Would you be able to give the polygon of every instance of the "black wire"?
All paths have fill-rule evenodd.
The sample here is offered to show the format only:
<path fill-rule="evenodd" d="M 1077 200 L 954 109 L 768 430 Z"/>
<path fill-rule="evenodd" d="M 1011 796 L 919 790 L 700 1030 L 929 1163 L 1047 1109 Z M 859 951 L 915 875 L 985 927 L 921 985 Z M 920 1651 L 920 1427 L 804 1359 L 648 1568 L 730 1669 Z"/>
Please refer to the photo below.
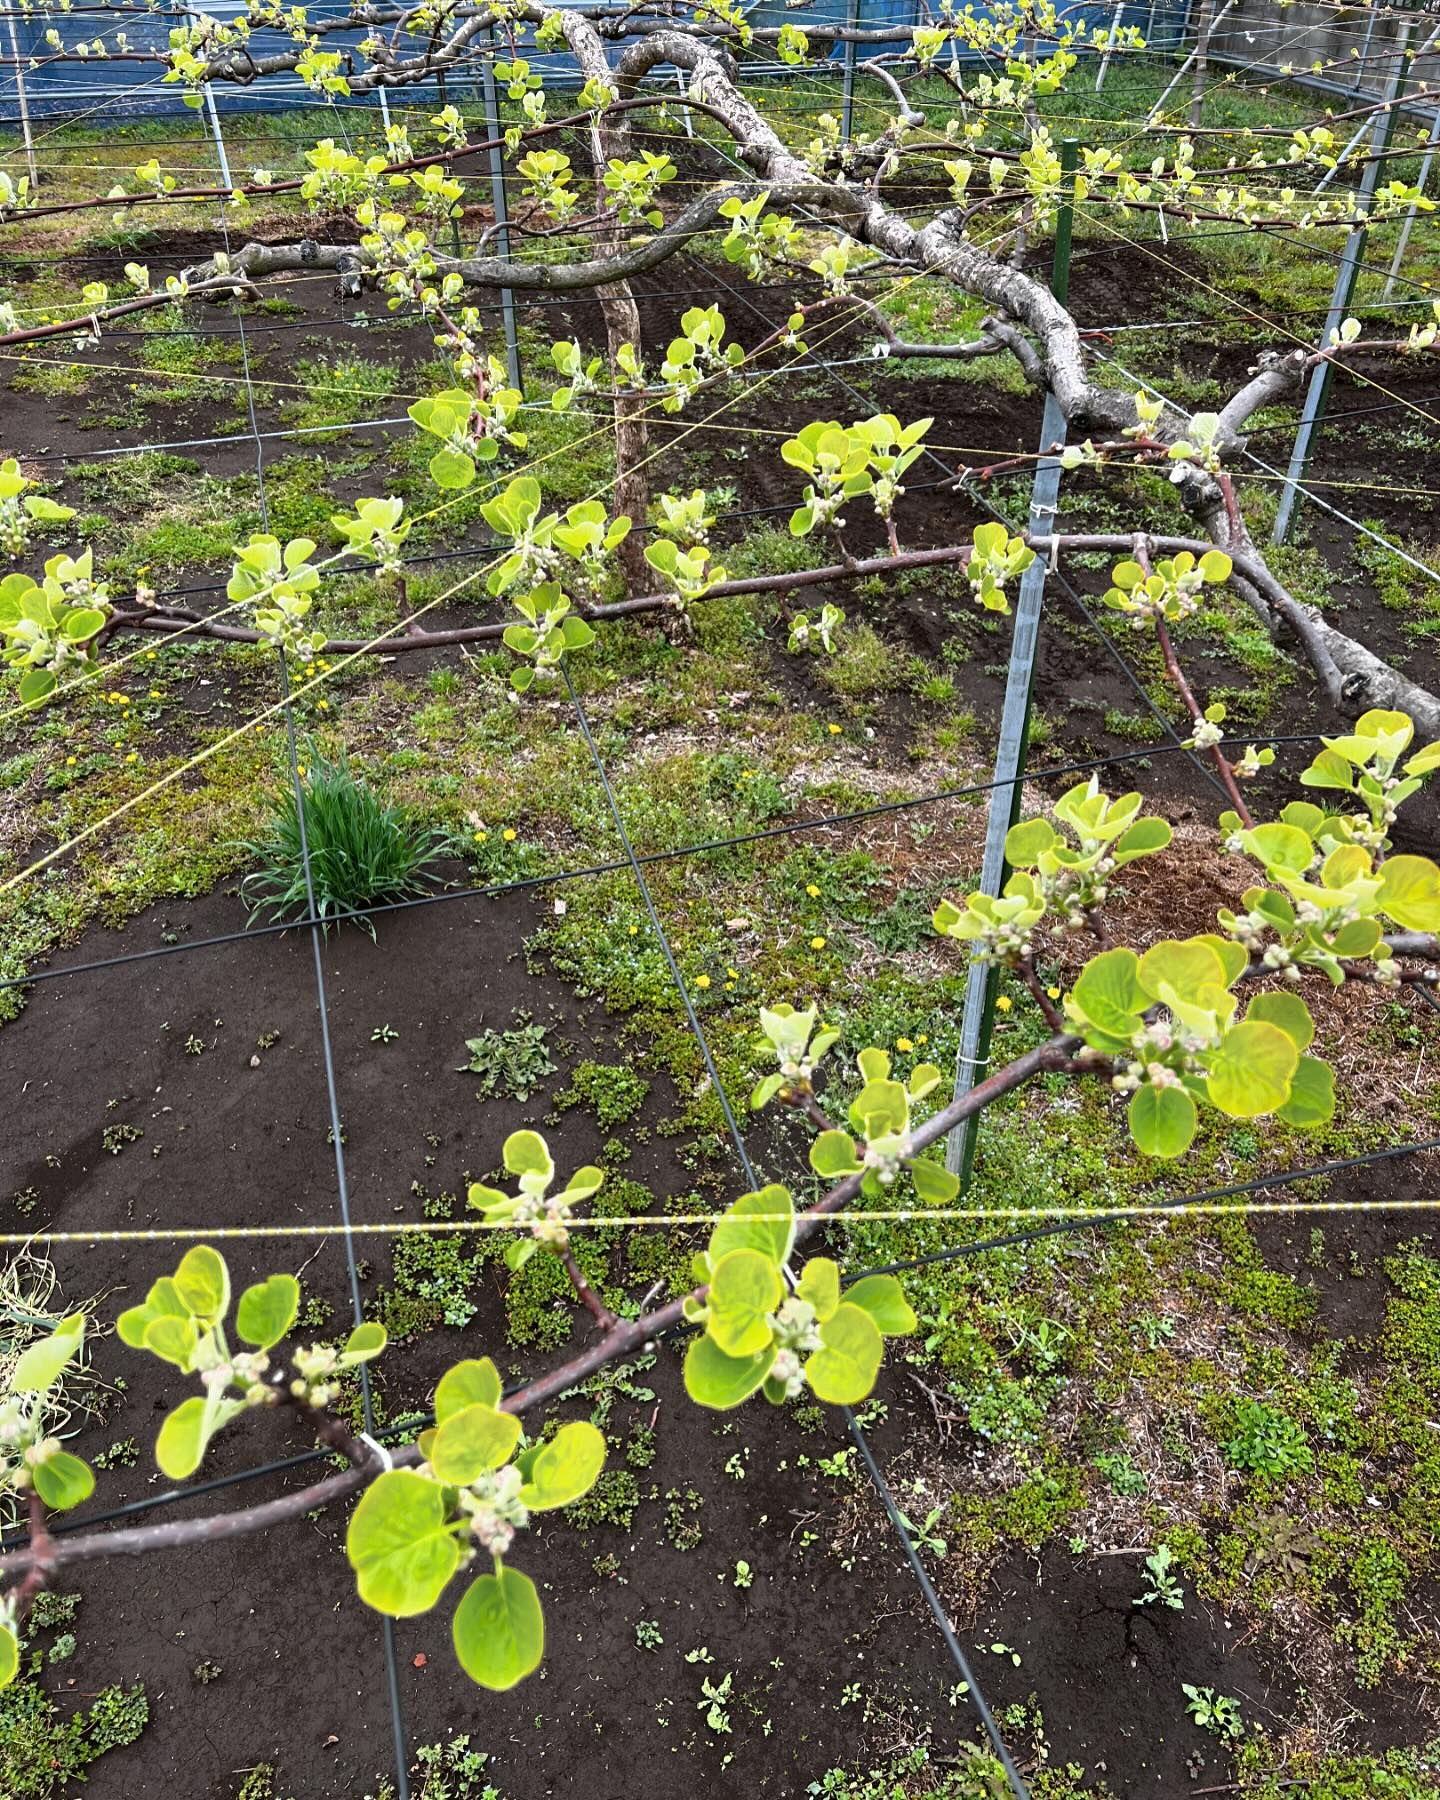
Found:
<path fill-rule="evenodd" d="M 574 710 L 612 816 L 713 1087 L 750 1190 L 760 1185 L 712 1052 L 657 911 L 643 868 L 635 854 L 598 745 L 565 660 L 560 663 Z M 841 1409 L 848 1428 L 860 1448 L 870 1479 L 900 1540 L 963 1681 L 967 1683 L 988 1734 L 1018 1800 L 1030 1800 L 1029 1793 L 1011 1759 L 988 1706 L 901 1519 L 854 1411 L 847 1405 Z"/>
<path fill-rule="evenodd" d="M 332 913 L 324 921 L 309 917 L 248 928 L 186 943 L 167 945 L 0 980 L 0 992 L 169 956 L 205 950 L 321 925 L 336 925 L 451 902 L 486 898 L 623 870 L 631 863 L 624 857 L 571 870 L 558 870 L 487 886 L 447 891 Z M 635 861 L 647 865 L 711 853 L 808 831 L 831 829 L 888 814 L 912 810 L 946 800 L 973 797 L 1012 783 L 990 780 L 832 815 L 797 821 L 672 849 L 636 853 Z M 1037 782 L 1185 750 L 1182 744 L 1164 743 L 1096 758 L 1032 770 L 1025 779 Z M 1274 735 L 1254 740 L 1257 744 L 1272 745 L 1318 741 L 1320 733 Z"/>
<path fill-rule="evenodd" d="M 1369 1153 L 1219 1187 L 1149 1204 L 1141 1218 L 1160 1210 L 1173 1210 L 1301 1181 L 1322 1178 L 1389 1159 L 1440 1149 L 1440 1137 L 1411 1144 L 1387 1147 Z M 1046 1238 L 1133 1220 L 1138 1216 L 1134 1209 L 1118 1209 L 1080 1218 L 1058 1221 L 985 1240 L 973 1241 L 930 1254 L 848 1274 L 843 1278 L 847 1284 L 871 1275 L 897 1273 L 988 1251 L 1021 1245 Z"/>

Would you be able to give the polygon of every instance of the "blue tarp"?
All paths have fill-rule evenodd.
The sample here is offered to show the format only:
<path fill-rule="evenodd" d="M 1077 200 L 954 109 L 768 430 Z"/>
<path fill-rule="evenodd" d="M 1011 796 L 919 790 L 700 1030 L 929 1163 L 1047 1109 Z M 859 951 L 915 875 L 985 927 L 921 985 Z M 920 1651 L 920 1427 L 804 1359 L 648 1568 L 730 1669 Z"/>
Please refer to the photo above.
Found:
<path fill-rule="evenodd" d="M 48 62 L 45 35 L 53 20 L 38 12 L 31 20 L 14 20 L 21 56 L 35 58 L 38 65 L 23 73 L 31 115 L 159 115 L 183 110 L 180 85 L 164 82 L 155 65 L 94 57 L 83 62 Z M 138 7 L 132 15 L 54 15 L 53 28 L 61 30 L 68 46 L 74 44 L 91 24 L 111 48 L 122 30 L 132 50 L 165 49 L 175 19 L 151 15 Z M 222 110 L 284 110 L 320 102 L 296 76 L 267 77 L 252 88 L 227 82 L 216 89 Z M 860 57 L 904 48 L 919 14 L 916 0 L 858 0 L 857 22 L 867 28 L 893 23 L 897 34 L 890 42 L 860 46 Z M 816 0 L 797 12 L 780 0 L 760 0 L 747 11 L 755 26 L 773 29 L 784 23 L 845 23 L 851 0 Z M 476 96 L 479 67 L 470 66 L 451 72 L 445 85 L 446 96 L 469 110 Z M 15 71 L 7 66 L 0 74 L 0 128 L 18 124 Z M 433 80 L 391 91 L 395 106 L 440 104 L 438 83 Z M 262 29 L 253 33 L 249 45 L 258 58 L 290 47 L 284 34 Z M 561 82 L 574 75 L 574 64 L 564 54 L 534 58 L 538 67 Z M 319 0 L 307 10 L 312 21 L 349 14 L 344 0 Z M 246 9 L 238 0 L 219 0 L 205 10 L 219 20 L 242 16 Z M 1092 23 L 1110 23 L 1115 7 L 1102 1 L 1077 11 Z M 322 41 L 324 50 L 353 49 L 361 33 L 336 33 Z M 1126 3 L 1124 20 L 1145 26 L 1146 8 Z M 373 94 L 337 103 L 338 108 L 376 107 Z M 0 31 L 0 43 L 8 52 L 9 42 Z M 844 51 L 837 45 L 831 56 L 838 59 Z"/>

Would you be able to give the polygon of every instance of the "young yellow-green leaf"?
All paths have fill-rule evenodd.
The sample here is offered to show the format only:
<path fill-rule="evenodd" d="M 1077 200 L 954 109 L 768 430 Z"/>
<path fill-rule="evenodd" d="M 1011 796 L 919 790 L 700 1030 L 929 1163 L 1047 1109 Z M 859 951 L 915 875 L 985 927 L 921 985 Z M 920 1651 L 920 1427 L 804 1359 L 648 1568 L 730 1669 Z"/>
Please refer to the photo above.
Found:
<path fill-rule="evenodd" d="M 36 1465 L 32 1472 L 37 1493 L 47 1506 L 56 1511 L 69 1509 L 89 1498 L 95 1487 L 94 1473 L 84 1461 L 66 1452 L 57 1452 Z"/>
<path fill-rule="evenodd" d="M 764 1381 L 775 1359 L 776 1351 L 773 1342 L 754 1356 L 738 1358 L 725 1355 L 708 1335 L 700 1335 L 693 1340 L 687 1352 L 684 1365 L 684 1379 L 687 1392 L 696 1403 L 717 1410 L 728 1410 L 740 1404 L 757 1390 Z"/>
<path fill-rule="evenodd" d="M 880 1331 L 868 1312 L 848 1298 L 820 1328 L 822 1347 L 811 1355 L 804 1364 L 805 1376 L 818 1399 L 836 1404 L 854 1404 L 867 1397 L 873 1386 L 884 1352 Z"/>
<path fill-rule="evenodd" d="M 857 1171 L 862 1165 L 857 1155 L 854 1141 L 848 1133 L 839 1129 L 827 1129 L 819 1134 L 812 1143 L 809 1154 L 812 1169 L 824 1179 L 833 1180 Z"/>
<path fill-rule="evenodd" d="M 1196 1133 L 1197 1115 L 1194 1102 L 1182 1087 L 1158 1087 L 1147 1083 L 1134 1092 L 1128 1108 L 1128 1123 L 1136 1146 L 1146 1155 L 1167 1159 L 1179 1156 L 1188 1148 Z"/>
<path fill-rule="evenodd" d="M 261 1349 L 268 1349 L 287 1335 L 297 1317 L 300 1300 L 299 1282 L 290 1274 L 278 1273 L 243 1290 L 237 1305 L 235 1325 L 238 1336 L 244 1341 Z"/>
<path fill-rule="evenodd" d="M 366 1322 L 356 1327 L 348 1336 L 342 1348 L 341 1354 L 349 1366 L 370 1360 L 384 1349 L 388 1340 L 387 1332 L 383 1326 L 374 1322 Z"/>
<path fill-rule="evenodd" d="M 1411 855 L 1399 855 L 1388 858 L 1379 871 L 1381 886 L 1376 900 L 1380 908 L 1398 924 L 1408 929 L 1426 932 L 1440 931 L 1440 869 L 1429 859 Z"/>
<path fill-rule="evenodd" d="M 503 1391 L 501 1378 L 494 1362 L 487 1357 L 463 1361 L 455 1365 L 440 1378 L 435 1397 L 435 1413 L 437 1424 L 443 1424 L 448 1417 L 462 1408 L 478 1404 L 494 1408 L 498 1407 Z"/>
<path fill-rule="evenodd" d="M 811 1259 L 805 1264 L 796 1288 L 797 1295 L 814 1307 L 818 1319 L 823 1322 L 832 1315 L 840 1303 L 839 1267 L 832 1259 L 818 1256 Z"/>
<path fill-rule="evenodd" d="M 959 1189 L 959 1179 L 940 1163 L 929 1157 L 918 1156 L 907 1165 L 918 1196 L 928 1204 L 945 1204 L 955 1197 Z"/>
<path fill-rule="evenodd" d="M 1245 834 L 1245 844 L 1267 868 L 1282 868 L 1302 875 L 1310 866 L 1315 856 L 1315 845 L 1307 834 L 1294 825 L 1272 822 L 1252 829 Z"/>
<path fill-rule="evenodd" d="M 750 1249 L 758 1251 L 774 1263 L 782 1263 L 788 1258 L 794 1234 L 793 1201 L 788 1189 L 777 1183 L 741 1196 L 726 1211 L 712 1233 L 708 1250 L 713 1265 L 736 1249 Z"/>
<path fill-rule="evenodd" d="M 1006 837 L 1004 849 L 1006 861 L 1014 868 L 1032 868 L 1040 857 L 1055 842 L 1056 834 L 1053 827 L 1044 819 L 1037 818 L 1024 821 L 1011 828 Z"/>
<path fill-rule="evenodd" d="M 126 1310 L 117 1318 L 117 1333 L 123 1342 L 132 1349 L 141 1350 L 145 1348 L 145 1333 L 153 1319 L 162 1315 L 171 1315 L 188 1318 L 189 1312 L 176 1290 L 173 1278 L 163 1276 L 152 1285 L 143 1304 Z"/>
<path fill-rule="evenodd" d="M 158 1467 L 172 1479 L 184 1479 L 193 1474 L 202 1461 L 209 1438 L 205 1423 L 206 1401 L 198 1395 L 184 1401 L 166 1417 L 157 1436 L 155 1451 Z"/>
<path fill-rule="evenodd" d="M 1139 1026 L 1138 1014 L 1146 1007 L 1147 997 L 1138 980 L 1139 959 L 1134 951 L 1123 947 L 1103 952 L 1090 959 L 1072 989 L 1071 997 L 1086 1019 L 1108 1035 L 1128 1040 Z"/>
<path fill-rule="evenodd" d="M 188 1372 L 191 1358 L 198 1343 L 199 1333 L 194 1319 L 188 1315 L 163 1314 L 150 1319 L 145 1328 L 143 1348 Z"/>
<path fill-rule="evenodd" d="M 1335 933 L 1331 946 L 1338 957 L 1355 958 L 1369 956 L 1378 944 L 1383 934 L 1380 924 L 1373 919 L 1360 918 L 1349 921 Z"/>
<path fill-rule="evenodd" d="M 505 1168 L 514 1175 L 534 1174 L 547 1176 L 553 1174 L 554 1165 L 544 1138 L 534 1130 L 520 1130 L 508 1136 L 502 1149 Z"/>
<path fill-rule="evenodd" d="M 445 1493 L 440 1484 L 409 1470 L 392 1470 L 379 1475 L 362 1496 L 348 1527 L 346 1547 L 361 1599 L 373 1608 L 394 1617 L 408 1617 L 427 1611 L 435 1604 L 459 1562 L 459 1549 L 447 1523 Z"/>
<path fill-rule="evenodd" d="M 771 1341 L 772 1329 L 767 1317 L 778 1307 L 784 1292 L 778 1267 L 760 1250 L 738 1249 L 719 1259 L 714 1268 L 707 1298 L 709 1313 L 707 1332 L 719 1349 L 729 1357 L 746 1357 L 758 1353 Z"/>
<path fill-rule="evenodd" d="M 522 1434 L 519 1418 L 482 1404 L 472 1404 L 450 1414 L 435 1432 L 428 1458 L 437 1477 L 446 1484 L 468 1486 L 484 1472 L 495 1469 L 508 1460 Z"/>
<path fill-rule="evenodd" d="M 862 1278 L 848 1287 L 845 1292 L 846 1303 L 865 1311 L 883 1336 L 906 1335 L 916 1330 L 917 1321 L 899 1281 L 892 1275 L 875 1275 Z"/>
<path fill-rule="evenodd" d="M 1215 953 L 1221 963 L 1227 987 L 1233 984 L 1246 969 L 1249 962 L 1249 954 L 1244 946 L 1232 939 L 1223 938 L 1217 934 L 1201 934 L 1198 940 L 1209 946 Z"/>
<path fill-rule="evenodd" d="M 521 1490 L 521 1500 L 532 1511 L 548 1510 L 571 1504 L 590 1490 L 602 1470 L 606 1454 L 606 1441 L 603 1433 L 588 1421 L 573 1421 L 562 1426 L 552 1439 L 542 1445 L 526 1467 L 526 1484 Z"/>
<path fill-rule="evenodd" d="M 1164 940 L 1154 945 L 1140 960 L 1138 978 L 1149 995 L 1160 998 L 1165 987 L 1171 988 L 1181 999 L 1212 1010 L 1220 1001 L 1225 985 L 1226 970 L 1215 950 L 1200 938 L 1185 940 Z"/>
<path fill-rule="evenodd" d="M 1247 1010 L 1246 1018 L 1265 1020 L 1277 1026 L 1290 1037 L 1298 1050 L 1304 1051 L 1314 1038 L 1315 1028 L 1306 1003 L 1297 995 L 1283 990 L 1261 994 L 1254 999 Z"/>
<path fill-rule="evenodd" d="M 1300 1055 L 1291 1037 L 1281 1028 L 1264 1020 L 1247 1020 L 1231 1028 L 1215 1051 L 1208 1052 L 1208 1097 L 1219 1110 L 1235 1118 L 1254 1118 L 1278 1110 L 1287 1100 Z"/>
<path fill-rule="evenodd" d="M 228 1268 L 223 1257 L 210 1246 L 198 1245 L 187 1251 L 173 1277 L 176 1293 L 193 1314 L 210 1324 L 220 1320 L 228 1310 L 231 1290 Z"/>
<path fill-rule="evenodd" d="M 14 1632 L 7 1626 L 0 1626 L 0 1690 L 14 1681 L 19 1669 L 19 1644 Z"/>
<path fill-rule="evenodd" d="M 536 1669 L 542 1660 L 544 1645 L 543 1613 L 535 1584 L 521 1572 L 501 1564 L 493 1574 L 479 1576 L 468 1589 L 456 1611 L 451 1632 L 457 1659 L 472 1681 L 493 1691 L 507 1691 Z"/>
<path fill-rule="evenodd" d="M 42 1393 L 53 1385 L 81 1349 L 85 1326 L 85 1314 L 75 1314 L 66 1319 L 47 1337 L 29 1346 L 22 1354 L 12 1370 L 8 1386 L 11 1393 Z"/>
<path fill-rule="evenodd" d="M 1288 1125 L 1302 1129 L 1312 1129 L 1329 1121 L 1333 1116 L 1335 1104 L 1334 1075 L 1330 1065 L 1321 1060 L 1307 1055 L 1301 1057 L 1291 1083 L 1289 1099 L 1277 1112 L 1277 1117 Z"/>

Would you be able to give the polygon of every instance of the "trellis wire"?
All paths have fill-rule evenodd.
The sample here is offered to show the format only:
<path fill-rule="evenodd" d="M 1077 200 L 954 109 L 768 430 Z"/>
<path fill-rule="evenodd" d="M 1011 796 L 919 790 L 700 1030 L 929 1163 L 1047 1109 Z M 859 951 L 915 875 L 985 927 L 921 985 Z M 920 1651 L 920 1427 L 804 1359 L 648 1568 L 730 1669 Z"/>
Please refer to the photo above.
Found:
<path fill-rule="evenodd" d="M 658 914 L 655 909 L 650 892 L 642 871 L 642 860 L 662 860 L 670 856 L 695 853 L 694 851 L 665 853 L 652 853 L 644 859 L 638 857 L 629 839 L 609 782 L 600 753 L 591 733 L 578 694 L 571 688 L 571 696 L 576 708 L 577 718 L 586 737 L 595 760 L 597 771 L 604 786 L 609 803 L 626 852 L 626 861 L 609 866 L 617 868 L 630 867 L 634 873 L 651 915 L 652 923 L 662 943 L 674 978 L 685 1005 L 692 1031 L 695 1035 L 703 1057 L 715 1083 L 717 1094 L 725 1111 L 728 1125 L 747 1175 L 753 1182 L 753 1171 L 750 1167 L 743 1140 L 716 1070 L 705 1036 L 703 1029 L 685 988 Z M 863 1433 L 851 1414 L 846 1408 L 848 1421 L 867 1467 L 867 1471 L 891 1521 L 892 1525 L 900 1535 L 909 1559 L 927 1600 L 946 1639 L 947 1643 L 963 1674 L 971 1684 L 971 1691 L 976 1700 L 978 1710 L 1014 1789 L 1017 1795 L 1023 1796 L 1025 1792 L 1024 1784 L 1014 1767 L 983 1697 L 970 1671 L 962 1650 L 944 1614 L 938 1598 L 918 1557 L 913 1544 L 903 1526 L 883 1476 L 876 1463 Z M 337 1167 L 337 1178 L 340 1186 L 342 1212 L 346 1211 L 346 1186 L 343 1153 L 340 1142 L 338 1105 L 334 1075 L 333 1061 L 331 1057 L 326 1016 L 326 1001 L 323 970 L 319 954 L 319 935 L 318 924 L 314 917 L 313 890 L 310 895 L 310 907 L 311 917 L 306 922 L 310 928 L 315 945 L 316 967 L 322 1025 L 322 1041 L 326 1059 L 332 1117 L 332 1126 L 334 1131 Z M 303 787 L 300 781 L 296 759 L 293 711 L 290 704 L 288 680 L 285 676 L 282 657 L 282 679 L 285 683 L 285 698 L 284 715 L 286 723 L 291 766 L 291 775 L 295 788 L 301 819 L 300 827 L 301 835 L 302 858 L 305 868 L 307 889 L 311 888 L 310 866 L 307 847 L 304 834 L 304 808 Z M 1376 1152 L 1373 1161 L 1386 1154 L 1394 1155 L 1412 1153 L 1421 1149 L 1434 1147 L 1434 1144 L 1401 1147 L 1388 1151 Z M 262 507 L 263 505 L 263 450 L 260 446 L 258 427 L 256 431 L 258 468 L 259 479 L 262 491 Z M 1109 1222 L 1106 1218 L 1092 1220 L 1087 1218 L 1063 1229 L 1078 1229 Z M 405 1794 L 406 1771 L 404 1765 L 403 1750 L 400 1756 L 401 1767 L 399 1773 L 401 1796 Z M 524 885 L 541 885 L 550 880 L 565 878 L 552 875 L 533 878 Z M 981 1246 L 956 1247 L 955 1254 L 972 1253 Z M 192 1497 L 199 1489 L 177 1491 L 176 1498 Z M 352 1281 L 352 1290 L 358 1305 L 358 1288 L 354 1283 L 354 1266 L 352 1257 L 351 1265 Z M 810 828 L 812 822 L 801 822 L 793 826 L 780 829 L 783 830 Z M 179 951 L 202 948 L 202 944 L 192 944 L 173 947 Z M 931 796 L 917 801 L 894 803 L 898 805 L 925 804 Z M 252 426 L 255 422 L 252 387 L 250 403 Z M 56 975 L 79 972 L 75 969 L 66 971 L 49 971 L 45 973 Z M 154 1496 L 153 1501 L 158 1504 L 165 1503 L 167 1496 Z M 1267 1185 L 1263 1180 L 1253 1184 L 1241 1184 L 1245 1186 Z M 14 983 L 7 983 L 3 985 L 26 985 L 22 979 Z M 258 936 L 260 933 L 243 933 L 236 936 Z M 1348 1164 L 1335 1166 L 1352 1166 L 1357 1159 L 1349 1159 Z M 1269 1178 L 1271 1183 L 1284 1179 L 1285 1177 Z M 287 1466 L 293 1466 L 295 1459 L 287 1459 Z M 219 1484 L 201 1484 L 206 1489 Z M 1039 779 L 1044 772 L 1040 771 L 1034 778 Z M 1294 1175 L 1292 1179 L 1302 1179 L 1302 1175 Z M 1102 759 L 1118 761 L 1123 759 L 1118 757 L 1113 759 Z M 248 357 L 247 359 L 247 387 L 248 385 Z M 1111 1219 L 1124 1215 L 1110 1215 Z M 347 1242 L 349 1231 L 349 1225 L 347 1220 Z M 566 669 L 566 678 L 569 682 L 569 673 Z M 368 1420 L 368 1400 L 367 1402 L 367 1422 Z M 1137 755 L 1147 754 L 1138 751 Z M 237 1477 L 221 1479 L 240 1479 Z M 780 831 L 772 835 L 781 835 Z M 397 1730 L 399 1729 L 397 1713 Z"/>

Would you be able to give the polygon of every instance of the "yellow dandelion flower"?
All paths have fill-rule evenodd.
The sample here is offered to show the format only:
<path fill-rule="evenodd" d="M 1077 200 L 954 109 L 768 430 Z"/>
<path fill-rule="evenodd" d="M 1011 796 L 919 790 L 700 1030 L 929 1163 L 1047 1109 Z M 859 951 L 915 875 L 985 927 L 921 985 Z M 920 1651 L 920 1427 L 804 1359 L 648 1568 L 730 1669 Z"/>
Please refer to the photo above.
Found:
<path fill-rule="evenodd" d="M 711 978 L 707 975 L 703 974 L 696 978 L 695 986 L 701 990 L 707 990 L 711 985 Z"/>
<path fill-rule="evenodd" d="M 809 897 L 816 898 L 820 896 L 821 890 L 819 886 L 813 882 L 807 885 L 806 892 Z"/>
<path fill-rule="evenodd" d="M 895 1047 L 898 1052 L 905 1053 L 913 1052 L 914 1046 L 912 1040 L 904 1036 L 897 1038 L 895 1043 Z"/>
<path fill-rule="evenodd" d="M 505 842 L 512 842 L 516 840 L 518 834 L 514 828 L 506 828 L 503 832 L 503 838 Z"/>
<path fill-rule="evenodd" d="M 827 941 L 825 937 L 816 935 L 810 939 L 810 947 L 815 951 L 823 950 Z"/>
<path fill-rule="evenodd" d="M 838 723 L 830 722 L 827 727 L 829 735 L 839 735 L 843 729 Z"/>
<path fill-rule="evenodd" d="M 1007 1012 L 1011 1010 L 1012 1006 L 1012 1002 L 1008 996 L 1000 995 L 996 1000 L 995 1004 L 998 1011 Z"/>

